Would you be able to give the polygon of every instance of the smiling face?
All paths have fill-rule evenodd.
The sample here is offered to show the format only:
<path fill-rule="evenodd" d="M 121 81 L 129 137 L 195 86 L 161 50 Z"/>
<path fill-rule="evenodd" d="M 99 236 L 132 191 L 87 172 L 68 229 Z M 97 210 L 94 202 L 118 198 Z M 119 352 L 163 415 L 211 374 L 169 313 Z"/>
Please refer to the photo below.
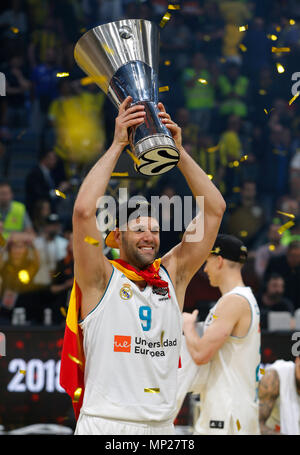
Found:
<path fill-rule="evenodd" d="M 159 236 L 159 224 L 155 218 L 147 217 L 139 217 L 139 218 L 129 221 L 126 231 L 115 230 L 115 237 L 120 249 L 120 257 L 132 265 L 140 269 L 144 268 L 151 264 L 154 261 L 159 250 L 160 243 Z"/>

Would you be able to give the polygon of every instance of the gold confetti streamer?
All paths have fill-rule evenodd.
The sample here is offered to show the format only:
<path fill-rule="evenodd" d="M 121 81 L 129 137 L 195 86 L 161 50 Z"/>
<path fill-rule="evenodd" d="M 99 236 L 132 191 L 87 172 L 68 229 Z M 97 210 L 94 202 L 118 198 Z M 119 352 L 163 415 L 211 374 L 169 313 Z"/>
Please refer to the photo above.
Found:
<path fill-rule="evenodd" d="M 149 393 L 158 393 L 160 392 L 160 388 L 144 388 L 144 392 Z"/>
<path fill-rule="evenodd" d="M 290 19 L 289 22 L 290 25 L 295 25 L 296 23 L 296 21 L 294 19 Z"/>
<path fill-rule="evenodd" d="M 66 195 L 64 193 L 57 189 L 55 189 L 55 193 L 56 195 L 65 199 L 66 199 Z"/>
<path fill-rule="evenodd" d="M 240 162 L 243 162 L 247 160 L 248 159 L 248 155 L 246 155 L 242 156 L 242 158 L 240 160 Z"/>
<path fill-rule="evenodd" d="M 69 75 L 69 73 L 67 72 L 59 72 L 61 73 L 57 73 L 56 76 L 57 77 L 68 77 Z"/>
<path fill-rule="evenodd" d="M 216 152 L 219 148 L 220 147 L 218 143 L 216 146 L 214 146 L 207 148 L 207 152 L 210 153 Z"/>
<path fill-rule="evenodd" d="M 289 52 L 292 50 L 288 47 L 282 47 L 280 48 L 276 47 L 272 47 L 272 53 L 280 53 L 285 52 Z"/>
<path fill-rule="evenodd" d="M 26 374 L 26 370 L 19 370 L 19 374 L 20 373 L 24 375 Z"/>
<path fill-rule="evenodd" d="M 286 216 L 293 219 L 295 218 L 295 215 L 290 213 L 279 211 L 281 210 L 277 210 L 276 213 Z"/>
<path fill-rule="evenodd" d="M 130 154 L 129 155 L 137 165 L 140 165 L 140 161 L 129 149 L 125 149 L 126 153 Z"/>
<path fill-rule="evenodd" d="M 30 276 L 27 270 L 20 270 L 18 273 L 18 277 L 20 281 L 24 284 L 28 284 L 30 280 Z"/>
<path fill-rule="evenodd" d="M 82 361 L 81 361 L 75 357 L 70 354 L 68 354 L 68 357 L 77 364 L 82 365 L 83 365 Z"/>
<path fill-rule="evenodd" d="M 169 91 L 169 86 L 164 86 L 159 88 L 159 92 L 162 92 Z"/>
<path fill-rule="evenodd" d="M 290 221 L 286 223 L 280 227 L 277 231 L 280 235 L 281 234 L 292 227 L 293 226 L 296 224 L 292 221 Z"/>
<path fill-rule="evenodd" d="M 275 35 L 273 34 L 268 34 L 267 37 L 269 39 L 273 41 L 275 41 L 279 38 Z"/>
<path fill-rule="evenodd" d="M 15 34 L 19 33 L 19 29 L 16 27 L 12 27 L 14 26 L 10 27 L 11 31 Z"/>
<path fill-rule="evenodd" d="M 217 255 L 220 251 L 220 247 L 216 247 L 215 249 L 211 250 L 211 254 L 216 253 Z"/>
<path fill-rule="evenodd" d="M 198 82 L 204 85 L 207 85 L 208 83 L 206 79 L 200 78 L 199 77 Z"/>
<path fill-rule="evenodd" d="M 59 277 L 58 276 L 62 273 L 60 272 L 59 272 L 55 274 L 54 273 L 53 278 Z"/>
<path fill-rule="evenodd" d="M 242 42 L 239 46 L 242 51 L 242 52 L 246 52 L 247 50 L 247 48 Z"/>
<path fill-rule="evenodd" d="M 240 230 L 240 236 L 243 237 L 247 237 L 248 236 L 248 232 L 246 230 L 242 230 L 241 232 Z"/>
<path fill-rule="evenodd" d="M 276 65 L 277 70 L 279 74 L 281 74 L 285 72 L 285 69 L 282 64 L 277 62 Z"/>
<path fill-rule="evenodd" d="M 82 393 L 82 387 L 81 389 L 80 387 L 76 389 L 74 393 L 73 400 L 74 403 L 77 403 L 79 400 Z"/>
<path fill-rule="evenodd" d="M 161 20 L 160 24 L 158 25 L 162 28 L 164 27 L 166 23 L 170 20 L 171 16 L 171 13 L 168 12 L 167 11 Z"/>
<path fill-rule="evenodd" d="M 268 247 L 270 251 L 275 251 L 276 248 L 275 245 L 271 244 L 272 245 L 268 245 L 270 246 Z"/>
<path fill-rule="evenodd" d="M 208 177 L 211 181 L 213 179 L 213 175 L 209 174 L 207 174 Z"/>
<path fill-rule="evenodd" d="M 129 173 L 127 172 L 113 172 L 111 175 L 111 177 L 125 177 L 129 175 Z"/>
<path fill-rule="evenodd" d="M 60 311 L 62 315 L 63 315 L 66 319 L 67 315 L 66 311 L 64 307 L 60 307 Z"/>
<path fill-rule="evenodd" d="M 289 101 L 289 105 L 291 105 L 298 97 L 300 93 L 300 92 L 297 92 L 295 96 L 293 96 L 293 98 Z"/>
<path fill-rule="evenodd" d="M 180 6 L 179 4 L 175 5 L 173 4 L 169 4 L 168 7 L 169 10 L 180 10 Z"/>
<path fill-rule="evenodd" d="M 162 331 L 161 334 L 160 343 L 161 341 L 161 346 L 163 346 L 163 341 L 164 333 L 166 332 Z"/>
<path fill-rule="evenodd" d="M 94 246 L 99 246 L 100 242 L 92 237 L 88 236 L 86 236 L 84 240 L 86 242 Z"/>
<path fill-rule="evenodd" d="M 218 317 L 217 316 L 213 314 L 213 319 L 217 319 Z"/>
<path fill-rule="evenodd" d="M 166 60 L 164 63 L 165 66 L 170 66 L 171 65 L 171 61 L 170 60 Z"/>
<path fill-rule="evenodd" d="M 265 373 L 265 369 L 260 368 L 262 369 L 259 370 L 262 375 L 266 374 Z"/>
<path fill-rule="evenodd" d="M 238 431 L 240 431 L 241 427 L 239 420 L 237 418 L 236 423 Z"/>
<path fill-rule="evenodd" d="M 239 31 L 242 32 L 246 31 L 248 28 L 248 24 L 241 26 L 239 26 Z"/>

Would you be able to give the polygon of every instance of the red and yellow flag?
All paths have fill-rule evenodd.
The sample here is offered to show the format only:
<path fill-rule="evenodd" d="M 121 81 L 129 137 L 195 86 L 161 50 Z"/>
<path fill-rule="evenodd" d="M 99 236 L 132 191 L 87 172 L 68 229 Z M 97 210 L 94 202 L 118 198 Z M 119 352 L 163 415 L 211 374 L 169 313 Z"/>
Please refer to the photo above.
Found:
<path fill-rule="evenodd" d="M 60 378 L 60 384 L 72 399 L 73 407 L 76 420 L 78 419 L 79 414 L 82 403 L 84 392 L 84 371 L 85 361 L 83 347 L 83 338 L 81 329 L 78 324 L 78 318 L 81 302 L 81 290 L 74 279 L 73 287 L 71 293 L 67 315 L 61 359 Z"/>

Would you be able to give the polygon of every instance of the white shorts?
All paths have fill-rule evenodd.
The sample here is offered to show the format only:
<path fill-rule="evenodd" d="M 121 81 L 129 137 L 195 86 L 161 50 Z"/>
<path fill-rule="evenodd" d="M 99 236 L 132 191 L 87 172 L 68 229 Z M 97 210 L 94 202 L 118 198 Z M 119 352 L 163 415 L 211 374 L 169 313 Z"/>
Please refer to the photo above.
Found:
<path fill-rule="evenodd" d="M 100 417 L 88 415 L 80 413 L 74 433 L 76 435 L 175 435 L 174 424 L 165 422 L 161 423 L 157 422 L 143 423 L 123 421 L 112 419 L 105 419 Z"/>

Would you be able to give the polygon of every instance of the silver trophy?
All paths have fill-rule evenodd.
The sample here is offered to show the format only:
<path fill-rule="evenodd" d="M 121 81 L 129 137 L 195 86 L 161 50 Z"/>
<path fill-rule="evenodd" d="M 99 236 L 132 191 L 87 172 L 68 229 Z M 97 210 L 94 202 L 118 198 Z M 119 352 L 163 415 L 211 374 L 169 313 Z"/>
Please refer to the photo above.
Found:
<path fill-rule="evenodd" d="M 153 176 L 167 172 L 177 165 L 179 158 L 179 152 L 176 147 L 170 131 L 163 124 L 158 116 L 158 76 L 159 54 L 159 34 L 158 27 L 150 21 L 137 19 L 126 19 L 95 27 L 84 34 L 78 41 L 75 47 L 74 56 L 77 63 L 81 68 L 107 95 L 117 108 L 124 101 L 127 96 L 131 96 L 133 100 L 131 105 L 138 104 L 144 105 L 146 114 L 144 123 L 136 128 L 130 128 L 130 146 L 137 159 L 134 165 L 136 170 L 143 175 Z"/>

